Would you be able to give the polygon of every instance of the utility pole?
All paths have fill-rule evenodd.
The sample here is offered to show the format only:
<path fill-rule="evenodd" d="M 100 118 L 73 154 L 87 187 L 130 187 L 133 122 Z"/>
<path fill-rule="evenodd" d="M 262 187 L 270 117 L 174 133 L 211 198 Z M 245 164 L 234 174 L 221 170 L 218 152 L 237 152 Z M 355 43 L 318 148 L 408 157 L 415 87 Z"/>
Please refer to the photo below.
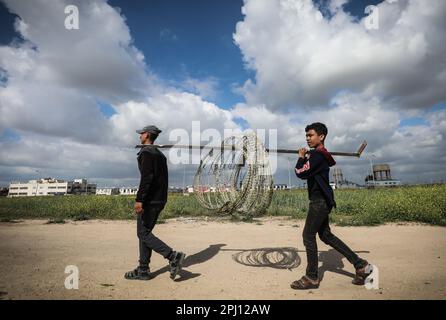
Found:
<path fill-rule="evenodd" d="M 187 192 L 186 191 L 185 180 L 185 170 L 186 166 L 183 166 L 183 193 Z"/>
<path fill-rule="evenodd" d="M 375 186 L 375 182 L 374 175 L 373 166 L 372 157 L 377 157 L 373 154 L 370 154 L 370 156 L 368 156 L 368 158 L 370 162 L 371 170 L 373 185 L 374 188 Z"/>

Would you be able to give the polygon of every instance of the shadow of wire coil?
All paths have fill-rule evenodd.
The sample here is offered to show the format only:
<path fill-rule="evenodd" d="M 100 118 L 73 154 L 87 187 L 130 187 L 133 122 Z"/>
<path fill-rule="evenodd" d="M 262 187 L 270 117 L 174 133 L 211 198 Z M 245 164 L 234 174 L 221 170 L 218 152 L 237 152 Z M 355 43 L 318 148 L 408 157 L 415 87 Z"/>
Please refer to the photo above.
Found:
<path fill-rule="evenodd" d="M 296 248 L 285 247 L 283 248 L 263 248 L 250 250 L 246 250 L 236 253 L 232 255 L 233 260 L 241 264 L 246 266 L 259 267 L 268 267 L 278 269 L 292 269 L 296 268 L 300 265 L 301 261 Z"/>

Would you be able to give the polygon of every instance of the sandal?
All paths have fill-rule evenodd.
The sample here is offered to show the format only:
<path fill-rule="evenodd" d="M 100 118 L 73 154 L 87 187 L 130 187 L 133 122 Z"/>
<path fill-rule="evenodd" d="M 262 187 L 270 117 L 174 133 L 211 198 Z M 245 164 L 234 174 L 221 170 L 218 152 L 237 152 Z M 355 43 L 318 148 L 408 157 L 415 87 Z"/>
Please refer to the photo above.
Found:
<path fill-rule="evenodd" d="M 295 281 L 290 285 L 292 289 L 299 290 L 315 289 L 319 288 L 319 280 L 313 280 L 308 277 L 305 275 L 300 279 Z"/>
<path fill-rule="evenodd" d="M 142 271 L 138 268 L 137 268 L 133 270 L 125 273 L 124 278 L 130 280 L 150 280 L 150 275 L 148 271 Z"/>
<path fill-rule="evenodd" d="M 364 266 L 361 268 L 356 269 L 356 273 L 354 279 L 352 280 L 352 284 L 357 285 L 364 285 L 365 283 L 365 279 L 372 273 L 373 269 L 372 265 L 371 265 L 366 261 L 365 260 Z"/>

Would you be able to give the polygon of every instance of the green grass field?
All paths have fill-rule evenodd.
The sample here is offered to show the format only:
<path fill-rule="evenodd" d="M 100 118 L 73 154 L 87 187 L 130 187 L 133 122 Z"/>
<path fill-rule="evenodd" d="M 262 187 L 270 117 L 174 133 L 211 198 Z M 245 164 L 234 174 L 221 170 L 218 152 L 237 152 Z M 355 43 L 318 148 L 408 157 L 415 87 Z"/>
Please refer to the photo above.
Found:
<path fill-rule="evenodd" d="M 366 189 L 350 190 L 335 190 L 335 196 L 338 206 L 330 215 L 331 221 L 339 225 L 376 225 L 388 222 L 419 222 L 435 225 L 446 226 L 446 185 L 433 185 L 429 186 L 415 186 L 385 189 L 370 190 Z M 21 219 L 49 219 L 56 223 L 61 222 L 65 219 L 82 220 L 95 219 L 133 219 L 134 196 L 54 196 L 44 197 L 0 198 L 0 221 L 11 221 Z M 298 219 L 305 219 L 308 203 L 306 190 L 275 191 L 271 205 L 267 211 L 266 216 L 288 216 Z M 188 217 L 195 216 L 213 216 L 214 214 L 201 207 L 193 195 L 187 196 L 180 194 L 170 194 L 168 203 L 161 215 L 161 220 L 182 216 Z"/>

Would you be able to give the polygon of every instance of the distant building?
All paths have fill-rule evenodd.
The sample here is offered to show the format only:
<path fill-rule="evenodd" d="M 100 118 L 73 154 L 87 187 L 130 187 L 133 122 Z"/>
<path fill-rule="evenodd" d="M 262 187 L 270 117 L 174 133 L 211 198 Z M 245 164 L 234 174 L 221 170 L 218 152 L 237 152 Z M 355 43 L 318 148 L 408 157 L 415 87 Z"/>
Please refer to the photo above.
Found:
<path fill-rule="evenodd" d="M 0 189 L 0 196 L 7 196 L 9 192 L 9 188 L 3 187 L 1 188 Z"/>
<path fill-rule="evenodd" d="M 287 184 L 274 184 L 273 186 L 273 190 L 288 190 L 289 188 Z"/>
<path fill-rule="evenodd" d="M 72 192 L 72 182 L 64 182 L 66 181 L 50 178 L 43 178 L 45 179 L 34 180 L 30 180 L 27 182 L 11 182 L 9 189 L 8 197 L 31 196 L 61 195 L 65 195 Z"/>
<path fill-rule="evenodd" d="M 335 167 L 333 170 L 333 182 L 335 186 L 344 182 L 345 181 L 343 175 L 341 168 Z"/>
<path fill-rule="evenodd" d="M 97 188 L 96 191 L 96 195 L 119 195 L 120 192 L 119 188 L 109 187 L 104 187 L 100 188 Z"/>
<path fill-rule="evenodd" d="M 86 179 L 75 179 L 72 183 L 72 189 L 71 193 L 74 194 L 96 194 L 96 188 L 97 188 L 96 184 L 89 184 Z"/>
<path fill-rule="evenodd" d="M 365 183 L 367 188 L 382 187 L 393 187 L 401 185 L 401 181 L 392 179 L 391 175 L 390 166 L 387 164 L 378 164 L 373 166 L 373 175 L 368 175 L 365 179 Z"/>
<path fill-rule="evenodd" d="M 123 187 L 119 188 L 119 194 L 124 195 L 136 195 L 138 191 L 139 188 L 137 187 Z"/>
<path fill-rule="evenodd" d="M 43 178 L 45 179 L 31 180 L 27 182 L 11 182 L 9 188 L 8 197 L 31 196 L 65 195 L 70 194 L 80 194 L 85 193 L 90 194 L 96 192 L 96 185 L 87 183 L 86 179 L 77 179 L 74 181 L 67 181 L 51 178 Z"/>
<path fill-rule="evenodd" d="M 184 191 L 183 188 L 178 187 L 170 186 L 168 190 L 169 193 L 182 193 Z"/>
<path fill-rule="evenodd" d="M 329 184 L 331 185 L 333 189 L 345 189 L 356 188 L 360 188 L 361 186 L 353 182 L 347 180 L 344 176 L 341 168 L 334 167 L 333 172 L 333 182 Z"/>

